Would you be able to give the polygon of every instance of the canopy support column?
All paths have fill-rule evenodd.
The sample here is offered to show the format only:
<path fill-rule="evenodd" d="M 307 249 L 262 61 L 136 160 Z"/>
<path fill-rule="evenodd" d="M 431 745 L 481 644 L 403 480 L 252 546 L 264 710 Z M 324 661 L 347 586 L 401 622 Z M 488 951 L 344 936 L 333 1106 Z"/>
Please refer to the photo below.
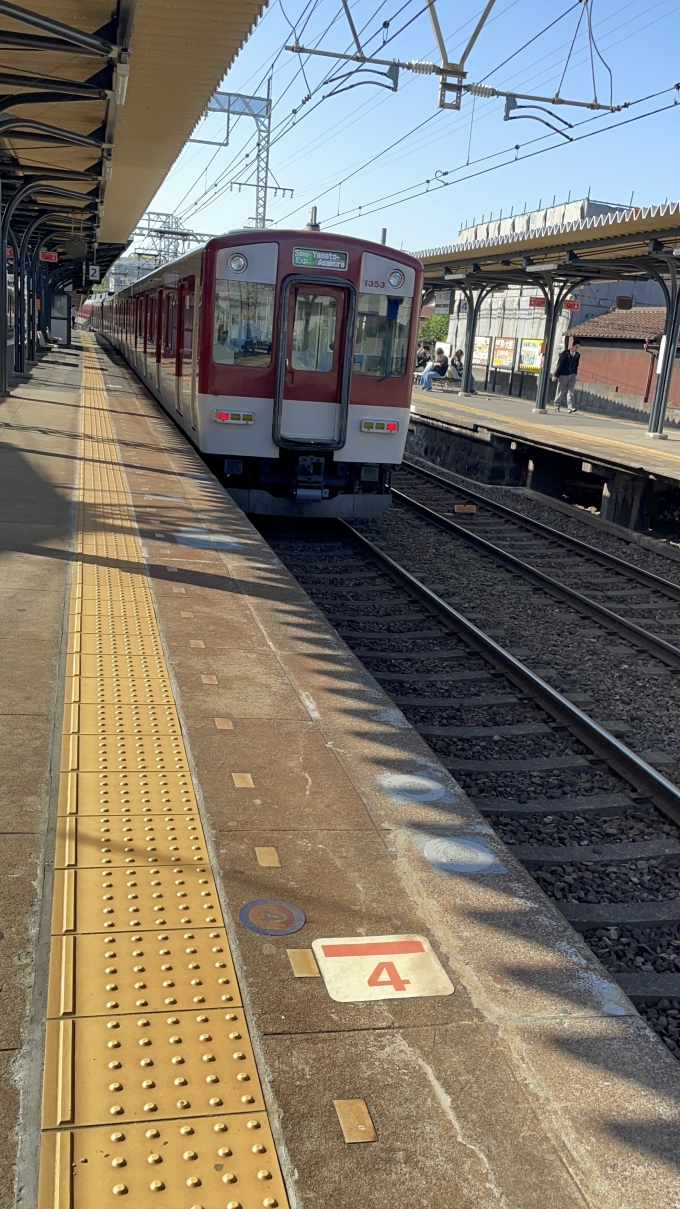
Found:
<path fill-rule="evenodd" d="M 468 313 L 466 329 L 465 350 L 463 365 L 463 378 L 460 395 L 468 396 L 472 394 L 474 344 L 478 320 L 482 305 L 494 287 L 485 287 L 479 288 L 476 297 L 474 289 L 467 287 L 462 287 L 462 291 L 466 299 L 468 307 Z"/>
<path fill-rule="evenodd" d="M 678 289 L 676 266 L 672 257 L 665 258 L 668 264 L 670 275 L 670 290 L 667 297 L 666 318 L 657 363 L 656 382 L 646 437 L 652 439 L 667 439 L 667 435 L 663 432 L 675 361 L 675 357 L 680 331 L 680 293 Z"/>
<path fill-rule="evenodd" d="M 576 284 L 582 285 L 587 283 L 588 278 L 581 278 L 576 281 L 564 281 L 555 289 L 555 279 L 549 274 L 545 274 L 543 280 L 539 284 L 546 300 L 546 316 L 544 332 L 544 349 L 543 362 L 538 381 L 535 413 L 546 414 L 550 387 L 552 362 L 554 354 L 557 325 L 565 298 L 574 288 Z"/>

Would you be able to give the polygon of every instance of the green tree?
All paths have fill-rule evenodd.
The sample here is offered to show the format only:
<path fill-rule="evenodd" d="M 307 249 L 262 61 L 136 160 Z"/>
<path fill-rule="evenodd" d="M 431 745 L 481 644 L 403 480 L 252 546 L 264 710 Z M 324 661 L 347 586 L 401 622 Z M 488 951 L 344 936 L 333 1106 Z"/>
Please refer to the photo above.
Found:
<path fill-rule="evenodd" d="M 425 343 L 432 344 L 446 339 L 448 333 L 449 319 L 448 315 L 432 315 L 425 320 L 420 329 L 419 337 Z"/>

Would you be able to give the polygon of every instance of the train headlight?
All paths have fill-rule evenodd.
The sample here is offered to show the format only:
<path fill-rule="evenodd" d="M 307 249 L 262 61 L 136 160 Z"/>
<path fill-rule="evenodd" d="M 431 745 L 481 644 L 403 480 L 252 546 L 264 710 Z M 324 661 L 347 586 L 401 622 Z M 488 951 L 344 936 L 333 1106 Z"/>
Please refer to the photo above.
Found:
<path fill-rule="evenodd" d="M 400 269 L 395 269 L 390 272 L 387 279 L 390 286 L 395 289 L 401 288 L 405 281 L 405 275 Z"/>
<path fill-rule="evenodd" d="M 241 253 L 234 253 L 229 259 L 228 263 L 231 270 L 236 273 L 242 273 L 247 269 L 248 263 L 246 256 Z"/>
<path fill-rule="evenodd" d="M 393 435 L 399 431 L 399 422 L 394 420 L 385 421 L 369 419 L 363 419 L 360 423 L 360 431 L 365 432 Z"/>

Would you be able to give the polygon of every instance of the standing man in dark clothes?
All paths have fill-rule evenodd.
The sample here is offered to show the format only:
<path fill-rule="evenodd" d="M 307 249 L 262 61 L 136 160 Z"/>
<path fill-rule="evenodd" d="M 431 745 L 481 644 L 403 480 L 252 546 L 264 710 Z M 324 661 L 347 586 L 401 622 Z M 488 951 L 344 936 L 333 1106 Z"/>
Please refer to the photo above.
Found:
<path fill-rule="evenodd" d="M 559 358 L 552 381 L 557 383 L 557 387 L 554 400 L 554 405 L 556 413 L 560 412 L 562 402 L 566 395 L 567 409 L 569 413 L 575 412 L 574 393 L 580 358 L 580 344 L 579 340 L 574 340 L 570 348 L 564 349 Z"/>

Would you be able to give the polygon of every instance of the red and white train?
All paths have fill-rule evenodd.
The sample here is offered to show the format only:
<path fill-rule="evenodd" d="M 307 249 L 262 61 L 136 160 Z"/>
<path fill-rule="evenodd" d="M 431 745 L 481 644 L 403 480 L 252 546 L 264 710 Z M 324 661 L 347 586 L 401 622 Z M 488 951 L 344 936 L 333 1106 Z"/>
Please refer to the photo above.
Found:
<path fill-rule="evenodd" d="M 314 231 L 247 230 L 222 236 L 92 306 L 90 325 L 116 347 L 209 463 L 239 505 L 247 512 L 318 516 L 373 517 L 390 505 L 390 470 L 401 462 L 407 435 L 422 282 L 422 265 L 410 255 L 357 239 Z"/>

